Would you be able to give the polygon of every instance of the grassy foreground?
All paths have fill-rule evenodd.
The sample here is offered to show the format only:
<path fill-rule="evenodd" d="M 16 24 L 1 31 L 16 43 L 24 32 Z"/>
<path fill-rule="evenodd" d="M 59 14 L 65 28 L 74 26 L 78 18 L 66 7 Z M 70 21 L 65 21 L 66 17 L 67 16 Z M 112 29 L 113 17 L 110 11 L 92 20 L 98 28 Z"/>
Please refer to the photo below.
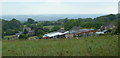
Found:
<path fill-rule="evenodd" d="M 0 58 L 2 55 L 2 41 L 0 39 Z"/>
<path fill-rule="evenodd" d="M 19 40 L 3 41 L 3 46 L 2 51 L 3 49 L 2 53 L 4 53 L 1 55 L 6 56 L 118 56 L 118 40 L 117 35 L 110 36 L 108 35 L 109 36 L 104 36 L 92 37 L 77 39 L 49 39 L 33 40 Z"/>

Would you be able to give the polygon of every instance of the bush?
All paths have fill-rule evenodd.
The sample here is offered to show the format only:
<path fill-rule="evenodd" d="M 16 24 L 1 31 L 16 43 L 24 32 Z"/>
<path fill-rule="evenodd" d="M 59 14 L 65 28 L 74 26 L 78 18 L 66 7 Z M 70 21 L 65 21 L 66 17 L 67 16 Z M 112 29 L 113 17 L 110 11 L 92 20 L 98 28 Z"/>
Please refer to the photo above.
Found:
<path fill-rule="evenodd" d="M 41 39 L 42 39 L 42 35 L 39 35 L 38 38 Z"/>
<path fill-rule="evenodd" d="M 50 30 L 52 31 L 56 31 L 60 29 L 60 27 L 59 26 L 55 26 Z"/>
<path fill-rule="evenodd" d="M 27 39 L 28 37 L 28 35 L 26 34 L 21 34 L 19 37 L 19 39 Z"/>
<path fill-rule="evenodd" d="M 36 36 L 44 35 L 46 33 L 44 31 L 39 29 L 39 30 L 36 31 Z"/>

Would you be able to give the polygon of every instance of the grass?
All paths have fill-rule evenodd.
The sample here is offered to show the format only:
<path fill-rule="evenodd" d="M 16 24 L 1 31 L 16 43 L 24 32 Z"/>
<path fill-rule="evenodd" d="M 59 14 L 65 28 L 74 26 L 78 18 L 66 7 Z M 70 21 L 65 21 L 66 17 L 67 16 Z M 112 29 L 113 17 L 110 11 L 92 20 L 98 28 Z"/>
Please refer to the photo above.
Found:
<path fill-rule="evenodd" d="M 117 35 L 110 36 L 108 35 L 109 36 L 104 36 L 92 37 L 77 39 L 49 39 L 33 40 L 13 40 L 9 41 L 5 40 L 3 42 L 3 46 L 2 50 L 3 48 L 2 55 L 5 56 L 118 56 L 118 40 Z"/>
<path fill-rule="evenodd" d="M 2 41 L 0 39 L 0 58 L 2 55 Z"/>
<path fill-rule="evenodd" d="M 7 36 L 4 36 L 4 38 L 11 38 L 17 36 L 15 35 L 11 35 Z"/>

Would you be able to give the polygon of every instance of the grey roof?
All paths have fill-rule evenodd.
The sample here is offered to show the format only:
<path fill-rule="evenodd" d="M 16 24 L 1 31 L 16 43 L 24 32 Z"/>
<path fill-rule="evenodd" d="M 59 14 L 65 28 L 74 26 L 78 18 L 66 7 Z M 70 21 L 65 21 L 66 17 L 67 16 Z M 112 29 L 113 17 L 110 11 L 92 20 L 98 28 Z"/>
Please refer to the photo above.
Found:
<path fill-rule="evenodd" d="M 72 30 L 79 30 L 80 28 L 80 26 L 75 26 L 70 29 Z"/>
<path fill-rule="evenodd" d="M 20 35 L 20 33 L 15 33 L 15 35 Z"/>
<path fill-rule="evenodd" d="M 77 33 L 90 31 L 95 29 L 80 29 L 78 30 L 70 30 L 69 34 L 70 33 Z"/>
<path fill-rule="evenodd" d="M 57 30 L 57 32 L 61 32 L 64 33 L 66 31 L 63 29 L 59 29 L 61 30 Z"/>

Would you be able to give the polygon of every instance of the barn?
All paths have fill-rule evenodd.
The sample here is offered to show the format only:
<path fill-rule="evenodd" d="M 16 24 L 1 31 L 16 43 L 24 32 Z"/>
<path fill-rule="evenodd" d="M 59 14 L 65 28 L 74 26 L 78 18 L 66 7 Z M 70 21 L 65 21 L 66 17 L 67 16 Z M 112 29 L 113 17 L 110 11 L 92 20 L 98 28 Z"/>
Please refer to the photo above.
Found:
<path fill-rule="evenodd" d="M 85 37 L 95 35 L 93 34 L 97 31 L 93 29 L 80 29 L 78 30 L 70 30 L 69 33 L 65 34 L 66 39 L 67 38 L 70 38 L 82 36 Z"/>
<path fill-rule="evenodd" d="M 68 31 L 67 31 L 63 33 L 59 32 L 52 32 L 44 35 L 43 38 L 47 39 L 48 38 L 64 38 L 66 36 L 64 35 L 68 33 Z"/>

